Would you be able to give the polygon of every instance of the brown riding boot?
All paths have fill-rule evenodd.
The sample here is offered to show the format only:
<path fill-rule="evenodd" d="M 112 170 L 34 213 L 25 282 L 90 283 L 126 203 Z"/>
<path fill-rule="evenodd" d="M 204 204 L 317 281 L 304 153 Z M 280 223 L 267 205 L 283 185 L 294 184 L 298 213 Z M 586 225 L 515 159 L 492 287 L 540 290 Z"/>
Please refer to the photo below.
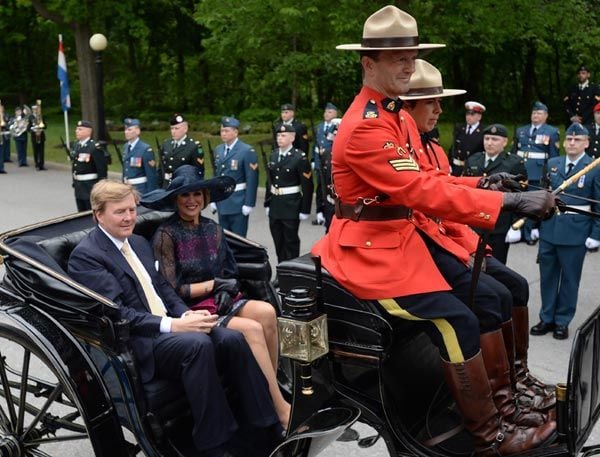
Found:
<path fill-rule="evenodd" d="M 505 420 L 516 425 L 525 426 L 532 426 L 536 427 L 548 422 L 548 416 L 542 413 L 518 406 L 515 401 L 513 388 L 511 384 L 509 363 L 505 347 L 502 331 L 500 329 L 495 331 L 486 333 L 480 336 L 481 351 L 490 385 L 494 402 L 499 412 Z"/>
<path fill-rule="evenodd" d="M 505 456 L 522 453 L 528 450 L 549 445 L 555 438 L 556 423 L 551 421 L 539 427 L 520 427 L 505 422 L 498 412 L 492 398 L 492 394 L 481 352 L 463 363 L 452 363 L 442 360 L 443 369 L 446 382 L 462 415 L 465 428 L 473 435 L 476 455 L 488 456 Z"/>
<path fill-rule="evenodd" d="M 528 308 L 525 306 L 514 306 L 512 312 L 515 343 L 515 373 L 516 391 L 518 394 L 518 403 L 538 411 L 547 411 L 552 409 L 556 406 L 555 390 L 555 386 L 546 384 L 530 373 L 528 367 L 529 327 Z"/>
<path fill-rule="evenodd" d="M 502 334 L 508 360 L 510 372 L 510 382 L 514 392 L 516 392 L 516 382 L 515 359 L 515 340 L 513 323 L 512 319 L 505 322 L 501 325 Z"/>

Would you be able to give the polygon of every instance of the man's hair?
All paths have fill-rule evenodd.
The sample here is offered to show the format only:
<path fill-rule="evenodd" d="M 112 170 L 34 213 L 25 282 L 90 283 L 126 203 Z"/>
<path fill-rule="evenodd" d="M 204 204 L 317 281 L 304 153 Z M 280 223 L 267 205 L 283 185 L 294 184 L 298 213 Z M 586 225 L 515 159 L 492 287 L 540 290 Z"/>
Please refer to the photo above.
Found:
<path fill-rule="evenodd" d="M 90 197 L 92 209 L 95 212 L 101 212 L 105 209 L 107 202 L 118 202 L 123 200 L 130 195 L 134 195 L 135 203 L 138 204 L 140 199 L 139 192 L 131 185 L 116 180 L 108 179 L 102 179 L 93 186 Z"/>
<path fill-rule="evenodd" d="M 360 58 L 364 57 L 368 57 L 375 61 L 378 61 L 381 50 L 364 50 L 359 52 Z"/>
<path fill-rule="evenodd" d="M 412 109 L 413 108 L 416 106 L 417 102 L 417 100 L 404 100 L 403 102 L 403 106 L 407 107 Z"/>

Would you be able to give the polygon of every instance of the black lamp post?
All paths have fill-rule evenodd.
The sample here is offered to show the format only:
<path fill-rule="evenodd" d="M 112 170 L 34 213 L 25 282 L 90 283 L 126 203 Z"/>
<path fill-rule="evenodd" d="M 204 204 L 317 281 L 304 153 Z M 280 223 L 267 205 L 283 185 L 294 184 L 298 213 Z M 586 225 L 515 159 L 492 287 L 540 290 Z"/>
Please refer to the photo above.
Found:
<path fill-rule="evenodd" d="M 102 53 L 106 48 L 108 43 L 106 37 L 102 34 L 98 33 L 93 35 L 90 39 L 89 42 L 91 49 L 96 52 L 96 57 L 95 61 L 96 65 L 97 87 L 97 115 L 98 121 L 97 132 L 97 137 L 99 141 L 106 141 L 106 129 L 103 94 L 103 78 L 102 57 Z"/>

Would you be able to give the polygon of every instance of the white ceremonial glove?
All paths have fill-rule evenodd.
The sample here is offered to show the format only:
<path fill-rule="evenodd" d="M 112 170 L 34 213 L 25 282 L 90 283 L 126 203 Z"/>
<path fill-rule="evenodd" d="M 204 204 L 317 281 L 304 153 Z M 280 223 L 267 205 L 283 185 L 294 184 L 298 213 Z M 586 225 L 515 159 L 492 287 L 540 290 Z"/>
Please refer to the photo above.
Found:
<path fill-rule="evenodd" d="M 596 240 L 592 238 L 588 237 L 585 242 L 585 245 L 587 249 L 595 249 L 600 247 L 600 241 Z"/>
<path fill-rule="evenodd" d="M 540 236 L 539 233 L 539 229 L 534 228 L 534 229 L 531 230 L 530 236 L 532 241 L 538 240 Z"/>
<path fill-rule="evenodd" d="M 506 235 L 505 240 L 506 243 L 516 243 L 520 241 L 521 239 L 521 229 L 515 230 L 511 228 L 510 228 Z"/>
<path fill-rule="evenodd" d="M 265 213 L 268 218 L 269 216 L 269 212 L 270 208 L 268 207 L 265 208 Z"/>
<path fill-rule="evenodd" d="M 211 211 L 214 215 L 217 211 L 217 207 L 216 203 L 212 202 L 211 202 L 209 206 L 210 206 L 211 210 Z"/>
<path fill-rule="evenodd" d="M 307 220 L 309 218 L 309 214 L 303 213 L 299 213 L 299 220 L 302 221 Z"/>
<path fill-rule="evenodd" d="M 254 208 L 249 206 L 243 205 L 242 208 L 242 213 L 244 216 L 248 216 L 251 212 L 253 209 Z"/>
<path fill-rule="evenodd" d="M 311 162 L 311 170 L 314 171 L 315 169 L 315 162 L 313 162 L 315 161 Z"/>
<path fill-rule="evenodd" d="M 319 225 L 321 225 L 325 223 L 325 218 L 322 212 L 318 212 L 316 215 L 316 220 Z"/>

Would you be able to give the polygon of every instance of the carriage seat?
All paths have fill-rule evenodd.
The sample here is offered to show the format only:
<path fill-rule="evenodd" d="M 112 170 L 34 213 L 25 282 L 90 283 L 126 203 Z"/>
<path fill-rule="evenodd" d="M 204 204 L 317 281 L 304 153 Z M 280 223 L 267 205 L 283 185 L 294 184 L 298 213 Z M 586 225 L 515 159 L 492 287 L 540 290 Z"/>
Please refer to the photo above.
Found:
<path fill-rule="evenodd" d="M 322 268 L 324 311 L 328 316 L 328 328 L 330 345 L 337 345 L 360 352 L 380 354 L 386 350 L 392 342 L 392 336 L 396 339 L 410 339 L 422 331 L 417 326 L 412 325 L 407 321 L 390 315 L 374 301 L 358 299 L 336 281 L 325 268 Z M 314 291 L 316 287 L 316 269 L 309 253 L 300 257 L 280 263 L 277 267 L 278 279 L 281 293 L 285 294 L 295 287 L 303 286 L 308 287 Z"/>

